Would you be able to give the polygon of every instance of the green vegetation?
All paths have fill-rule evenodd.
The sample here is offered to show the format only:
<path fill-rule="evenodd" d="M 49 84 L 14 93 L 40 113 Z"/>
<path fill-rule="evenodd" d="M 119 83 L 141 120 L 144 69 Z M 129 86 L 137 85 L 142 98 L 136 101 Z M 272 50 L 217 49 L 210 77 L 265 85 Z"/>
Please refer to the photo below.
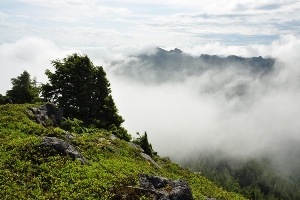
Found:
<path fill-rule="evenodd" d="M 196 199 L 204 199 L 204 197 L 214 197 L 218 199 L 245 199 L 242 196 L 232 192 L 227 192 L 199 174 L 195 174 L 188 170 L 184 170 L 178 165 L 154 155 L 155 160 L 163 168 L 158 168 L 141 157 L 138 150 L 128 145 L 126 141 L 122 140 L 112 140 L 109 136 L 114 131 L 94 128 L 79 129 L 81 121 L 69 122 L 68 127 L 74 131 L 75 139 L 70 141 L 84 156 L 89 161 L 90 165 L 83 165 L 78 161 L 73 161 L 69 156 L 51 155 L 40 146 L 41 140 L 38 136 L 55 136 L 66 140 L 62 128 L 55 127 L 51 127 L 46 128 L 34 122 L 32 116 L 27 109 L 29 107 L 37 107 L 40 105 L 26 104 L 9 104 L 0 106 L 0 199 L 118 199 L 122 195 L 127 194 L 129 199 L 147 199 L 146 197 L 128 186 L 138 186 L 138 173 L 144 173 L 157 175 L 173 179 L 182 179 L 187 180 L 191 187 L 193 194 Z"/>

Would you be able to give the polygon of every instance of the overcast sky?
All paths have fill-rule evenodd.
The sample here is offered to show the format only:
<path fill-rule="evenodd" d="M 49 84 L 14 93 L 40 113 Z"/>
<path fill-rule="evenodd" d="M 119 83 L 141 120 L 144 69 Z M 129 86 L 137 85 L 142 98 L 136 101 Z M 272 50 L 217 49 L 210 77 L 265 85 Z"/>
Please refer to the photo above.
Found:
<path fill-rule="evenodd" d="M 167 154 L 173 151 L 169 146 L 163 146 L 160 141 L 167 141 L 177 148 L 189 142 L 191 148 L 198 146 L 204 137 L 213 143 L 201 143 L 206 147 L 215 144 L 228 144 L 227 138 L 233 142 L 239 135 L 246 136 L 237 141 L 241 149 L 246 146 L 243 142 L 252 140 L 248 146 L 254 145 L 259 141 L 273 141 L 274 132 L 280 136 L 274 140 L 279 141 L 288 131 L 292 139 L 299 139 L 296 133 L 300 131 L 299 122 L 299 85 L 300 19 L 300 0 L 209 0 L 187 0 L 183 1 L 173 0 L 108 0 L 0 0 L 0 93 L 5 94 L 11 87 L 10 79 L 16 77 L 26 70 L 40 82 L 46 82 L 47 78 L 44 74 L 46 69 L 52 69 L 49 61 L 77 52 L 88 55 L 96 65 L 102 65 L 108 72 L 108 76 L 112 86 L 113 96 L 121 114 L 126 120 L 124 125 L 131 133 L 147 131 L 156 149 Z M 224 56 L 228 55 L 273 57 L 285 64 L 277 65 L 277 74 L 265 83 L 244 76 L 240 77 L 233 71 L 212 72 L 194 79 L 186 79 L 184 83 L 178 83 L 149 87 L 137 82 L 115 76 L 109 68 L 112 60 L 123 60 L 125 64 L 129 55 L 144 53 L 152 53 L 157 46 L 168 50 L 176 47 L 196 57 L 203 53 Z M 217 97 L 197 93 L 197 88 L 211 85 L 210 80 L 225 80 L 233 86 L 240 80 L 245 81 L 253 91 L 256 101 L 246 106 L 243 101 L 228 101 L 222 97 L 223 91 L 216 91 L 221 95 Z M 236 112 L 236 105 L 241 105 L 242 109 Z M 221 133 L 234 133 L 229 137 Z M 258 136 L 249 139 L 250 134 Z M 186 135 L 187 141 L 181 135 Z M 227 148 L 234 149 L 235 145 Z"/>
<path fill-rule="evenodd" d="M 169 0 L 164 1 L 152 0 L 112 0 L 106 1 L 98 0 L 0 0 L 0 16 L 1 34 L 0 43 L 11 43 L 23 37 L 33 36 L 48 39 L 59 46 L 86 47 L 133 45 L 149 45 L 180 47 L 219 41 L 227 45 L 245 45 L 251 43 L 267 44 L 285 34 L 299 35 L 300 2 L 295 0 L 229 0 L 225 1 L 217 0 L 203 1 L 187 0 L 183 1 Z"/>

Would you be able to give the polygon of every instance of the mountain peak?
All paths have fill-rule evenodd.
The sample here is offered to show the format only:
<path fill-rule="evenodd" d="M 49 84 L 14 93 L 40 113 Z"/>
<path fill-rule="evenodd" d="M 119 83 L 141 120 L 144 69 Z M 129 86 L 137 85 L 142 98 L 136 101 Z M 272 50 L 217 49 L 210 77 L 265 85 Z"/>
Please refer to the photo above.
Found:
<path fill-rule="evenodd" d="M 181 54 L 183 51 L 179 50 L 181 49 L 176 48 L 173 50 L 168 51 L 171 53 Z"/>
<path fill-rule="evenodd" d="M 168 51 L 160 47 L 157 47 L 158 53 L 169 53 L 178 54 L 182 54 L 183 52 L 183 51 L 177 48 L 174 48 L 172 51 L 172 49 Z"/>

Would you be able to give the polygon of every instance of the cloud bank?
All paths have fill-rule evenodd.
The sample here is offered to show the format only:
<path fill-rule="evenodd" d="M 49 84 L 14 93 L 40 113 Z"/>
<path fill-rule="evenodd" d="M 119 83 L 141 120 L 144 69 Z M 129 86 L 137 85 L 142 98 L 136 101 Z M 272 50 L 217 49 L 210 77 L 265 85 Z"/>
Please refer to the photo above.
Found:
<path fill-rule="evenodd" d="M 298 152 L 298 148 L 291 148 L 300 142 L 300 126 L 299 122 L 300 114 L 300 91 L 299 82 L 300 73 L 299 58 L 296 52 L 300 51 L 300 39 L 293 36 L 288 35 L 268 46 L 256 45 L 244 47 L 224 47 L 218 44 L 213 52 L 227 56 L 234 53 L 249 56 L 261 56 L 276 58 L 274 65 L 267 72 L 260 70 L 254 72 L 249 68 L 241 66 L 235 62 L 229 62 L 225 65 L 220 64 L 216 67 L 204 66 L 205 70 L 188 72 L 188 68 L 202 62 L 197 60 L 196 64 L 188 60 L 172 60 L 176 63 L 166 62 L 164 66 L 158 66 L 154 64 L 157 59 L 151 60 L 157 53 L 150 52 L 147 56 L 141 54 L 129 56 L 121 61 L 112 62 L 108 69 L 113 91 L 113 95 L 122 115 L 127 121 L 123 124 L 133 133 L 147 131 L 150 141 L 161 156 L 170 156 L 174 159 L 182 158 L 188 155 L 195 155 L 202 151 L 220 151 L 236 157 L 271 155 L 278 155 L 273 158 L 280 163 L 292 153 Z M 204 48 L 196 47 L 190 50 L 194 55 L 212 47 L 204 46 Z"/>

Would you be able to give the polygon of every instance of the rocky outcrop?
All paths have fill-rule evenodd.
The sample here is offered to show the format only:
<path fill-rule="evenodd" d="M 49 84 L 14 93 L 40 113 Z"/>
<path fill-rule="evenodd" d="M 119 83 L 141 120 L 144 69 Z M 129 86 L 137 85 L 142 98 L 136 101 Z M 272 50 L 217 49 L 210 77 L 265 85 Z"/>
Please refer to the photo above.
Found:
<path fill-rule="evenodd" d="M 139 189 L 150 193 L 154 195 L 154 199 L 157 200 L 193 200 L 191 190 L 187 182 L 183 180 L 171 180 L 161 177 L 157 176 L 153 176 L 145 174 L 139 174 L 140 187 Z"/>
<path fill-rule="evenodd" d="M 47 126 L 59 126 L 62 120 L 63 114 L 63 109 L 61 108 L 56 108 L 56 106 L 55 105 L 51 103 L 48 103 L 41 106 L 37 108 L 31 107 L 33 108 L 28 108 L 30 111 L 34 116 L 37 123 L 42 125 L 46 127 Z"/>
<path fill-rule="evenodd" d="M 50 148 L 51 153 L 54 154 L 68 155 L 75 160 L 76 159 L 80 160 L 82 164 L 89 164 L 87 160 L 84 158 L 80 152 L 76 150 L 76 148 L 69 143 L 61 139 L 59 139 L 55 137 L 51 137 L 43 136 L 45 137 L 41 137 L 43 141 L 42 142 L 40 145 L 42 147 L 46 147 Z"/>
<path fill-rule="evenodd" d="M 62 120 L 63 114 L 63 109 L 61 108 L 56 108 L 56 106 L 55 105 L 51 103 L 48 103 L 41 106 L 37 108 L 34 107 L 28 108 L 32 114 L 33 114 L 36 121 L 38 123 L 46 127 L 47 126 L 59 126 Z"/>

